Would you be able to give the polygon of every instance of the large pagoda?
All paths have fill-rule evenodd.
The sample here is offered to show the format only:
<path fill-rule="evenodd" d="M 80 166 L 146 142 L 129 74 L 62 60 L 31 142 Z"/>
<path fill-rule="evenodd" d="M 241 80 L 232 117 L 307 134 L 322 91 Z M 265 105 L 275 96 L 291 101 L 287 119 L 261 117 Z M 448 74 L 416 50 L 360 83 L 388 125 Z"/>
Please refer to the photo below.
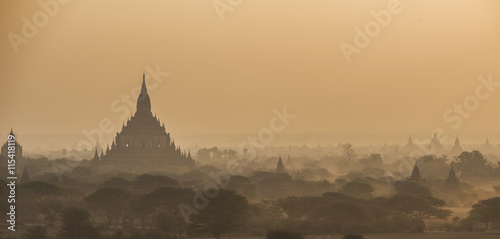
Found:
<path fill-rule="evenodd" d="M 146 86 L 145 77 L 143 73 L 143 79 L 141 91 L 137 101 L 137 110 L 133 116 L 123 125 L 121 132 L 117 133 L 111 147 L 107 147 L 105 155 L 101 156 L 100 159 L 93 159 L 93 161 L 99 161 L 99 165 L 108 164 L 113 164 L 119 161 L 122 163 L 131 162 L 140 163 L 149 162 L 157 165 L 161 164 L 163 165 L 167 164 L 173 166 L 185 166 L 189 168 L 194 167 L 195 165 L 190 153 L 182 152 L 180 147 L 176 146 L 169 133 L 166 132 L 165 125 L 160 123 L 157 117 L 152 114 L 151 109 L 151 103 Z"/>

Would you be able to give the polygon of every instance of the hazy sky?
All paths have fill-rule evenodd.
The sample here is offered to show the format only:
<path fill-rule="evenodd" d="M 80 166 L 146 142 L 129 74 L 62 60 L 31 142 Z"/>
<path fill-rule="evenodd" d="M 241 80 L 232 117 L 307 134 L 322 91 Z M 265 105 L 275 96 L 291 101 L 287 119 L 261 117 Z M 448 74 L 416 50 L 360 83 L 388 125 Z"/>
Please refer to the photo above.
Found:
<path fill-rule="evenodd" d="M 454 130 L 455 122 L 443 120 L 443 114 L 455 104 L 463 104 L 467 97 L 474 96 L 480 82 L 477 76 L 492 74 L 493 82 L 500 82 L 500 0 L 428 0 L 400 1 L 399 14 L 391 14 L 391 19 L 359 54 L 353 54 L 349 64 L 340 48 L 342 42 L 355 46 L 356 27 L 362 29 L 376 21 L 371 12 L 388 11 L 388 1 L 360 0 L 244 0 L 221 20 L 211 0 L 183 1 L 179 0 L 123 1 L 74 0 L 59 7 L 45 25 L 38 27 L 38 32 L 18 47 L 17 55 L 8 37 L 9 32 L 22 36 L 23 18 L 31 22 L 43 8 L 34 1 L 9 1 L 0 1 L 0 135 L 6 135 L 12 126 L 18 134 L 80 134 L 81 130 L 97 128 L 101 120 L 106 117 L 121 127 L 120 113 L 112 112 L 112 103 L 141 83 L 142 71 L 149 66 L 171 73 L 163 82 L 149 92 L 153 110 L 173 134 L 256 133 L 263 127 L 267 127 L 273 115 L 272 109 L 287 106 L 288 112 L 298 115 L 286 128 L 286 133 L 379 134 L 429 134 L 434 128 L 441 127 L 452 135 L 500 135 L 500 87 L 482 88 L 478 107 Z"/>

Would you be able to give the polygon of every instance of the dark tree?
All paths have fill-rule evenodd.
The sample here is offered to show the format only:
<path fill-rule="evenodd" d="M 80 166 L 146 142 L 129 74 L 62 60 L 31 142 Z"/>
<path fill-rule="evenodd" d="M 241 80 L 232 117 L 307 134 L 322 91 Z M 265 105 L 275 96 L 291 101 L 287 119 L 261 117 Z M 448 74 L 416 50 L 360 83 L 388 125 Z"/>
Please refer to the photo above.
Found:
<path fill-rule="evenodd" d="M 111 178 L 103 182 L 100 187 L 106 187 L 119 188 L 124 190 L 128 190 L 131 186 L 131 182 L 125 179 L 118 177 L 111 177 Z"/>
<path fill-rule="evenodd" d="M 57 220 L 62 208 L 63 207 L 61 202 L 57 200 L 53 199 L 49 199 L 47 200 L 40 200 L 38 205 L 40 208 L 44 217 L 44 218 L 48 225 L 53 225 L 56 221 Z"/>
<path fill-rule="evenodd" d="M 225 190 L 220 190 L 218 195 L 215 198 L 211 199 L 207 207 L 199 210 L 199 214 L 192 216 L 190 224 L 188 227 L 192 232 L 196 232 L 209 233 L 218 239 L 222 235 L 237 229 L 243 225 L 249 206 L 247 199 L 233 191 Z"/>
<path fill-rule="evenodd" d="M 45 197 L 43 196 L 55 195 L 59 194 L 61 191 L 59 187 L 53 184 L 42 181 L 31 181 L 23 184 L 21 188 L 26 189 L 32 192 L 35 197 L 40 198 Z"/>
<path fill-rule="evenodd" d="M 446 219 L 451 213 L 451 211 L 442 209 L 439 208 L 445 206 L 445 202 L 443 200 L 431 197 L 426 197 L 414 195 L 406 194 L 398 194 L 389 199 L 390 207 L 398 211 L 406 213 L 412 216 L 417 219 Z"/>
<path fill-rule="evenodd" d="M 353 197 L 367 199 L 372 197 L 372 192 L 374 191 L 373 187 L 369 184 L 361 182 L 349 182 L 343 186 L 339 191 L 339 193 L 351 196 Z"/>
<path fill-rule="evenodd" d="M 477 177 L 488 177 L 492 171 L 492 167 L 488 164 L 486 159 L 483 154 L 476 150 L 469 152 L 462 152 L 456 159 L 456 168 L 462 172 L 461 176 L 464 177 L 472 176 Z"/>
<path fill-rule="evenodd" d="M 130 194 L 126 191 L 122 189 L 115 188 L 111 188 L 107 187 L 109 188 L 103 188 L 98 190 L 87 197 L 84 200 L 91 203 L 101 203 L 105 204 L 109 206 L 116 203 L 121 200 L 127 199 L 129 195 Z"/>
<path fill-rule="evenodd" d="M 125 210 L 125 206 L 126 200 L 131 196 L 128 192 L 122 189 L 114 188 L 102 188 L 83 199 L 93 205 L 92 210 L 93 214 L 98 216 L 98 219 L 100 219 L 108 225 L 114 224 L 116 225 L 123 214 Z"/>
<path fill-rule="evenodd" d="M 224 188 L 226 189 L 235 191 L 247 197 L 251 197 L 255 196 L 256 190 L 256 186 L 252 184 L 251 180 L 248 178 L 243 176 L 235 175 L 231 177 L 231 178 L 228 185 Z"/>
<path fill-rule="evenodd" d="M 64 210 L 62 214 L 61 222 L 62 222 L 60 233 L 61 238 L 68 239 L 95 239 L 97 236 L 97 229 L 93 227 L 90 221 L 90 213 L 86 210 L 81 208 L 73 207 L 69 207 Z"/>
<path fill-rule="evenodd" d="M 419 182 L 418 182 L 406 180 L 404 181 L 399 181 L 395 183 L 394 187 L 395 191 L 399 194 L 407 194 L 419 196 L 425 196 L 423 197 L 431 196 L 431 192 L 429 188 L 423 185 Z"/>
<path fill-rule="evenodd" d="M 383 160 L 380 154 L 372 154 L 367 158 L 363 158 L 359 160 L 359 163 L 364 167 L 370 167 L 379 168 L 383 166 Z"/>
<path fill-rule="evenodd" d="M 28 230 L 23 236 L 23 239 L 49 239 L 48 233 L 45 227 L 40 226 L 36 226 L 29 229 Z"/>
<path fill-rule="evenodd" d="M 144 193 L 148 193 L 162 187 L 174 186 L 175 187 L 180 186 L 180 183 L 176 180 L 172 178 L 166 176 L 160 175 L 156 175 L 144 174 L 139 176 L 132 182 L 132 186 L 131 190 L 135 192 Z"/>
<path fill-rule="evenodd" d="M 276 206 L 283 212 L 286 213 L 287 217 L 301 219 L 305 217 L 313 209 L 319 205 L 324 203 L 329 199 L 318 197 L 302 197 L 288 196 L 290 197 L 280 199 L 275 202 Z"/>
<path fill-rule="evenodd" d="M 179 205 L 184 204 L 188 205 L 188 204 L 192 203 L 193 197 L 192 191 L 184 188 L 170 187 L 164 187 L 158 189 L 151 193 L 143 195 L 138 201 L 133 201 L 132 207 L 135 208 L 134 211 L 141 210 L 149 214 L 145 216 L 151 217 L 156 228 L 166 233 L 175 232 L 181 238 L 186 228 L 186 223 L 182 214 L 179 209 Z"/>
<path fill-rule="evenodd" d="M 346 232 L 346 226 L 366 223 L 371 220 L 373 216 L 368 208 L 362 204 L 354 201 L 333 201 L 317 207 L 311 213 L 311 219 L 317 220 L 319 222 L 323 222 L 332 223 L 338 226 L 340 232 Z"/>
<path fill-rule="evenodd" d="M 391 209 L 407 214 L 408 216 L 412 218 L 412 223 L 414 226 L 416 232 L 424 232 L 425 226 L 424 219 L 447 219 L 450 214 L 451 216 L 451 211 L 440 208 L 446 204 L 443 200 L 431 197 L 431 196 L 412 195 L 410 194 L 397 194 L 388 200 L 387 203 Z"/>
<path fill-rule="evenodd" d="M 500 197 L 495 197 L 488 199 L 479 201 L 477 204 L 474 204 L 470 214 L 469 220 L 473 219 L 478 222 L 485 223 L 487 230 L 491 224 L 496 224 L 500 223 Z"/>

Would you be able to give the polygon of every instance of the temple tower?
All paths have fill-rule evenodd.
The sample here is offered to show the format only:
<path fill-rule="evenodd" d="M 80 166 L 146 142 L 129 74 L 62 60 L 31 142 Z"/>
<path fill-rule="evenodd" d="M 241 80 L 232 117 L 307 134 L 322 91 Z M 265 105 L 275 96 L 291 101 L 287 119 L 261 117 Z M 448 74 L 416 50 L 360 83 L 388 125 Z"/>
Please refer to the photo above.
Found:
<path fill-rule="evenodd" d="M 447 192 L 457 192 L 461 191 L 460 182 L 458 178 L 455 173 L 453 164 L 452 162 L 448 177 L 445 180 L 445 186 L 444 190 Z"/>
<path fill-rule="evenodd" d="M 457 136 L 455 141 L 454 144 L 453 148 L 451 150 L 451 155 L 452 153 L 455 157 L 456 156 L 460 155 L 463 151 L 462 146 L 461 148 L 460 142 L 458 138 L 458 136 Z"/>
<path fill-rule="evenodd" d="M 419 167 L 417 163 L 417 161 L 415 161 L 415 163 L 411 176 L 407 179 L 410 181 L 420 182 L 422 183 L 426 181 L 421 177 L 421 176 Z"/>
<path fill-rule="evenodd" d="M 100 161 L 100 165 L 109 165 L 116 164 L 117 160 L 124 164 L 128 163 L 140 166 L 151 165 L 148 167 L 153 167 L 161 165 L 183 166 L 190 168 L 195 166 L 195 165 L 190 153 L 186 154 L 182 152 L 181 148 L 171 139 L 170 134 L 166 132 L 165 124 L 160 123 L 159 119 L 151 112 L 151 100 L 149 96 L 145 79 L 145 75 L 143 74 L 142 84 L 140 93 L 137 99 L 136 111 L 123 125 L 121 131 L 117 133 L 110 147 L 106 147 L 106 154 L 101 156 Z"/>
<path fill-rule="evenodd" d="M 287 172 L 285 167 L 281 158 L 281 156 L 279 156 L 279 160 L 277 164 L 276 171 L 275 170 L 276 174 L 286 174 L 286 172 Z"/>

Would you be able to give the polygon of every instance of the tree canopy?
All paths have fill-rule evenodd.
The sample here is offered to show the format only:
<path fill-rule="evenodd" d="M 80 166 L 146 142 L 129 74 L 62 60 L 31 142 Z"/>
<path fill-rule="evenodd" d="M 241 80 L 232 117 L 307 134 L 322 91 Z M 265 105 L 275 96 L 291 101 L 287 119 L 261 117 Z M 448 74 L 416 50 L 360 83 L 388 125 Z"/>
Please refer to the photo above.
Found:
<path fill-rule="evenodd" d="M 249 206 L 247 199 L 233 191 L 221 189 L 217 196 L 211 199 L 207 207 L 200 210 L 198 214 L 192 216 L 190 224 L 188 227 L 192 232 L 203 232 L 212 234 L 214 237 L 218 238 L 222 235 L 235 230 L 242 225 L 242 221 L 246 218 Z"/>

